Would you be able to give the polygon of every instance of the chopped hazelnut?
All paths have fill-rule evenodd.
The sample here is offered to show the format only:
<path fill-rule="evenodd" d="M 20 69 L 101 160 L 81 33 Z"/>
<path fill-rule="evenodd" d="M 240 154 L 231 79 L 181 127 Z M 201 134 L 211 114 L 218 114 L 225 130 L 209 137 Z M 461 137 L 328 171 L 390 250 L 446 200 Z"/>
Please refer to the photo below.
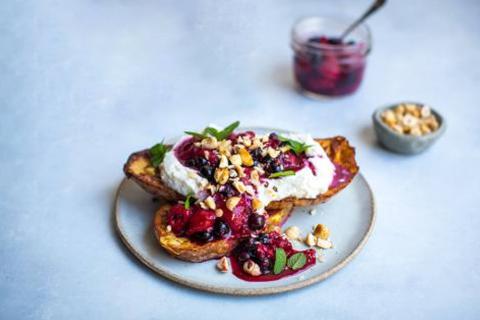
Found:
<path fill-rule="evenodd" d="M 300 231 L 298 227 L 294 226 L 291 226 L 285 230 L 285 234 L 287 237 L 288 238 L 292 240 L 296 240 L 299 239 L 300 235 Z"/>
<path fill-rule="evenodd" d="M 266 172 L 259 166 L 255 166 L 254 168 L 258 173 L 260 175 L 264 174 Z"/>
<path fill-rule="evenodd" d="M 234 178 L 238 177 L 238 174 L 236 170 L 232 169 L 231 170 L 230 168 L 229 173 L 230 178 Z"/>
<path fill-rule="evenodd" d="M 259 265 L 254 262 L 251 260 L 247 260 L 243 265 L 243 269 L 244 271 L 252 276 L 257 276 L 261 275 L 261 271 Z"/>
<path fill-rule="evenodd" d="M 400 125 L 396 125 L 392 126 L 392 129 L 397 132 L 401 134 L 405 133 L 404 132 L 404 130 L 402 126 Z"/>
<path fill-rule="evenodd" d="M 235 170 L 237 171 L 239 177 L 241 177 L 241 178 L 245 176 L 244 170 L 243 167 L 239 166 L 235 166 Z"/>
<path fill-rule="evenodd" d="M 333 247 L 333 243 L 332 245 L 331 241 L 318 238 L 316 242 L 316 246 L 317 246 L 323 249 L 328 249 Z"/>
<path fill-rule="evenodd" d="M 228 160 L 226 156 L 225 155 L 221 155 L 219 163 L 219 168 L 226 168 L 228 165 Z"/>
<path fill-rule="evenodd" d="M 216 266 L 219 271 L 223 273 L 225 273 L 229 271 L 229 262 L 227 258 L 227 257 L 223 256 L 217 263 Z"/>
<path fill-rule="evenodd" d="M 214 175 L 215 181 L 222 185 L 226 183 L 228 181 L 229 177 L 229 170 L 226 168 L 217 168 L 215 171 Z"/>
<path fill-rule="evenodd" d="M 233 164 L 231 165 L 237 166 L 241 166 L 242 164 L 242 160 L 239 154 L 234 154 L 236 155 L 232 155 L 229 160 Z"/>
<path fill-rule="evenodd" d="M 216 149 L 218 146 L 218 142 L 216 138 L 214 137 L 209 136 L 201 141 L 202 145 L 203 148 L 208 149 Z"/>
<path fill-rule="evenodd" d="M 263 144 L 259 138 L 257 137 L 255 137 L 253 141 L 251 147 L 250 145 L 250 149 L 255 149 L 259 148 L 263 146 Z"/>
<path fill-rule="evenodd" d="M 309 233 L 308 233 L 306 237 L 304 242 L 309 246 L 310 246 L 310 247 L 315 245 L 316 243 L 315 235 L 314 237 L 313 234 Z"/>
<path fill-rule="evenodd" d="M 405 106 L 401 104 L 396 107 L 395 107 L 394 111 L 397 116 L 400 115 L 402 115 L 402 117 L 405 113 Z"/>
<path fill-rule="evenodd" d="M 314 231 L 314 235 L 318 238 L 325 240 L 326 240 L 329 238 L 330 232 L 327 226 L 326 226 L 322 224 L 317 224 L 315 227 Z"/>
<path fill-rule="evenodd" d="M 382 117 L 383 121 L 389 125 L 393 125 L 397 122 L 395 114 L 392 110 L 388 109 L 382 113 Z"/>
<path fill-rule="evenodd" d="M 243 182 L 239 181 L 235 181 L 234 183 L 233 181 L 233 185 L 238 192 L 243 193 L 246 191 L 246 188 Z"/>
<path fill-rule="evenodd" d="M 431 114 L 431 109 L 427 106 L 423 106 L 420 111 L 420 113 L 422 118 L 426 118 L 430 116 Z"/>
<path fill-rule="evenodd" d="M 424 123 L 420 125 L 420 130 L 421 130 L 423 134 L 427 134 L 432 132 L 430 128 L 427 124 Z"/>
<path fill-rule="evenodd" d="M 214 210 L 216 209 L 216 205 L 214 199 L 210 196 L 209 196 L 204 200 L 205 204 L 209 209 Z"/>
<path fill-rule="evenodd" d="M 231 211 L 236 207 L 239 202 L 241 198 L 239 197 L 230 197 L 226 202 L 226 207 Z"/>
<path fill-rule="evenodd" d="M 225 156 L 229 156 L 231 155 L 231 151 L 232 147 L 231 144 L 231 140 L 223 140 L 219 142 L 218 151 L 219 149 L 220 154 L 227 155 Z"/>
<path fill-rule="evenodd" d="M 422 134 L 422 132 L 419 126 L 414 126 L 416 127 L 411 128 L 409 132 L 410 135 L 415 136 L 421 136 Z"/>
<path fill-rule="evenodd" d="M 407 114 L 403 119 L 402 123 L 404 126 L 412 128 L 413 127 L 417 125 L 419 121 L 418 118 L 415 117 L 410 114 Z"/>
<path fill-rule="evenodd" d="M 287 152 L 291 149 L 290 146 L 287 145 L 285 146 L 280 147 L 280 151 L 283 153 Z"/>
<path fill-rule="evenodd" d="M 243 165 L 246 166 L 253 166 L 253 159 L 249 152 L 244 148 L 239 148 L 238 150 L 238 154 L 240 155 L 242 162 Z"/>
<path fill-rule="evenodd" d="M 280 155 L 280 151 L 276 150 L 271 147 L 270 146 L 267 150 L 268 155 L 272 158 L 276 158 Z"/>

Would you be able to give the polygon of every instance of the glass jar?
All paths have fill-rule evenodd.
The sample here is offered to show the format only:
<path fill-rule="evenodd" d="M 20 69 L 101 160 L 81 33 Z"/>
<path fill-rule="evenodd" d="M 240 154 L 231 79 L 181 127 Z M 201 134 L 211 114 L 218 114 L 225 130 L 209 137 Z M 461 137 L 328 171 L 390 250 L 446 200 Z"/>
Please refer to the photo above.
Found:
<path fill-rule="evenodd" d="M 295 80 L 302 91 L 310 95 L 321 96 L 341 96 L 351 94 L 357 90 L 363 78 L 367 55 L 370 51 L 371 41 L 370 31 L 366 25 L 362 24 L 352 31 L 345 41 L 341 42 L 334 36 L 339 36 L 349 25 L 352 21 L 347 19 L 333 18 L 308 17 L 300 20 L 294 25 L 291 35 L 291 45 L 294 52 L 294 59 L 293 63 Z"/>

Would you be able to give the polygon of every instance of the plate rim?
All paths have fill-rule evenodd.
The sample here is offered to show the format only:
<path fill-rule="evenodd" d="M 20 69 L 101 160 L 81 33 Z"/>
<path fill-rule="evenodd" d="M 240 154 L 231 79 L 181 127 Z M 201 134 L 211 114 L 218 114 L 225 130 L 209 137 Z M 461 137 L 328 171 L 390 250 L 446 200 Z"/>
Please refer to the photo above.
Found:
<path fill-rule="evenodd" d="M 369 224 L 367 230 L 354 250 L 346 257 L 331 268 L 320 274 L 313 277 L 290 284 L 281 286 L 260 288 L 238 288 L 214 286 L 187 279 L 172 273 L 165 268 L 156 266 L 152 261 L 145 257 L 133 246 L 121 224 L 119 205 L 121 192 L 129 180 L 128 178 L 123 178 L 116 191 L 115 196 L 114 213 L 115 230 L 122 242 L 135 257 L 152 271 L 157 274 L 176 283 L 199 290 L 215 293 L 230 295 L 247 296 L 255 296 L 277 294 L 303 288 L 324 280 L 333 275 L 342 269 L 358 255 L 365 245 L 369 238 L 373 230 L 376 219 L 376 203 L 374 194 L 372 189 L 366 178 L 359 172 L 355 178 L 361 178 L 365 184 L 371 196 L 371 211 Z"/>

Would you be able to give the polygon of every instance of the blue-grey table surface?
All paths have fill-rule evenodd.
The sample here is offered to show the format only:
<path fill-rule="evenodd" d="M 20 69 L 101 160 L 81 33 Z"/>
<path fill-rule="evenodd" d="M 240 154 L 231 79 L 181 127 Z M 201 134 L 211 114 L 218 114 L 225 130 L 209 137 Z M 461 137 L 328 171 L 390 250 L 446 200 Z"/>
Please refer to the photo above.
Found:
<path fill-rule="evenodd" d="M 289 31 L 295 19 L 308 15 L 356 15 L 369 4 L 369 0 L 269 1 L 43 0 L 5 0 L 0 3 L 0 319 L 253 319 L 392 319 L 396 318 L 475 319 L 480 318 L 480 170 L 480 60 L 480 1 L 394 0 L 369 22 L 375 40 L 363 86 L 351 97 L 324 101 L 309 100 L 292 89 Z M 187 129 L 199 128 L 211 122 L 225 124 L 237 119 L 246 125 L 262 125 L 310 132 L 316 136 L 346 135 L 356 147 L 361 170 L 375 190 L 379 216 L 372 236 L 361 254 L 345 269 L 322 283 L 292 293 L 262 297 L 235 297 L 203 293 L 163 280 L 135 260 L 117 239 L 111 223 L 113 192 L 122 178 L 122 166 L 129 153 Z M 423 101 L 438 109 L 448 121 L 447 133 L 430 150 L 416 157 L 391 154 L 377 145 L 371 126 L 371 114 L 376 107 L 403 100 Z"/>

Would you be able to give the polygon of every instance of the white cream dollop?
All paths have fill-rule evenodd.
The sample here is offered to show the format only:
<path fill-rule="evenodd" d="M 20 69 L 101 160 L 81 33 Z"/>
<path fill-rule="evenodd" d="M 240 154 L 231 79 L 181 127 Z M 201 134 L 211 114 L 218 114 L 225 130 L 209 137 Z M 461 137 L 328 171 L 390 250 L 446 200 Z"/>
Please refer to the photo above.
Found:
<path fill-rule="evenodd" d="M 257 198 L 266 206 L 272 201 L 284 199 L 289 197 L 304 198 L 314 198 L 327 191 L 333 179 L 335 172 L 335 167 L 321 146 L 309 134 L 283 134 L 281 136 L 311 145 L 306 152 L 308 159 L 314 168 L 316 174 L 307 166 L 296 172 L 295 175 L 274 179 L 267 179 L 268 187 L 265 183 L 257 185 Z M 174 147 L 173 149 L 166 154 L 163 162 L 160 166 L 160 175 L 165 184 L 179 193 L 185 195 L 191 192 L 197 195 L 208 183 L 207 179 L 203 178 L 194 170 L 182 165 L 175 155 L 174 150 L 186 138 L 182 138 Z"/>
<path fill-rule="evenodd" d="M 174 150 L 185 138 L 183 138 L 176 144 L 172 150 L 166 153 L 163 161 L 160 166 L 160 176 L 165 184 L 172 189 L 185 196 L 190 193 L 197 194 L 208 184 L 208 180 L 201 176 L 194 170 L 183 165 L 176 156 Z"/>
<path fill-rule="evenodd" d="M 333 179 L 335 172 L 335 167 L 321 146 L 308 134 L 282 134 L 282 136 L 291 139 L 301 142 L 311 146 L 307 149 L 306 154 L 315 171 L 315 175 L 307 165 L 293 175 L 275 179 L 267 179 L 268 185 L 266 188 L 265 183 L 258 186 L 257 189 L 259 199 L 265 206 L 272 201 L 284 199 L 290 197 L 315 199 L 318 195 L 325 193 L 328 189 Z"/>

